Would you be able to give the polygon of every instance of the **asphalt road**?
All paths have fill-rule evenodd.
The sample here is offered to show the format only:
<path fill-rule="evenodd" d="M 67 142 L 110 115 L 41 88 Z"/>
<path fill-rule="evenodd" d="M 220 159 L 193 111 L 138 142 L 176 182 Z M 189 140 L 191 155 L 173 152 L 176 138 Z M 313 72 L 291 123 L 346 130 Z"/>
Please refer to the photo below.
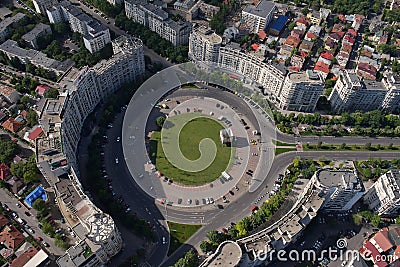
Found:
<path fill-rule="evenodd" d="M 21 208 L 16 207 L 16 203 L 19 203 L 17 199 L 10 193 L 5 190 L 7 189 L 0 189 L 0 202 L 7 205 L 10 209 L 9 215 L 11 219 L 11 212 L 15 212 L 19 218 L 23 219 L 26 223 L 28 225 L 34 230 L 34 234 L 32 234 L 27 231 L 25 231 L 35 239 L 40 236 L 44 241 L 51 246 L 43 249 L 49 252 L 54 255 L 59 256 L 64 254 L 64 251 L 60 248 L 56 246 L 53 239 L 43 233 L 41 229 L 38 226 L 39 222 L 33 214 L 31 216 L 27 216 L 24 212 L 29 211 L 21 202 Z"/>

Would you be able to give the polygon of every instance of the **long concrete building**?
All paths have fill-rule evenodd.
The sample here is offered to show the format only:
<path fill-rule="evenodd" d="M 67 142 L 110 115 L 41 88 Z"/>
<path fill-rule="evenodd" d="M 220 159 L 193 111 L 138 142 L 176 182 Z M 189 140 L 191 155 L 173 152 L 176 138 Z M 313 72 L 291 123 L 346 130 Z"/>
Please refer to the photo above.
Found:
<path fill-rule="evenodd" d="M 268 99 L 282 109 L 310 112 L 314 111 L 318 100 L 322 94 L 324 84 L 322 78 L 316 73 L 311 71 L 288 74 L 286 69 L 283 65 L 265 61 L 265 56 L 263 52 L 256 51 L 248 52 L 242 49 L 238 43 L 232 43 L 222 46 L 222 41 L 220 37 L 213 32 L 202 27 L 194 28 L 190 36 L 189 43 L 189 58 L 198 65 L 208 69 L 217 69 L 229 73 L 245 82 L 249 82 L 261 89 Z"/>
<path fill-rule="evenodd" d="M 360 79 L 354 72 L 344 70 L 340 75 L 328 99 L 330 101 L 332 109 L 335 111 L 354 111 L 359 110 L 363 111 L 378 110 L 395 113 L 400 111 L 400 77 L 397 76 L 391 73 L 386 74 L 381 82 Z"/>
<path fill-rule="evenodd" d="M 151 3 L 146 0 L 125 0 L 125 8 L 126 16 L 134 22 L 139 23 L 143 25 L 147 28 L 156 33 L 162 38 L 167 40 L 176 46 L 184 45 L 188 43 L 189 35 L 191 31 L 191 22 L 186 22 L 180 21 L 178 22 L 174 21 L 168 17 L 168 13 L 162 9 L 165 5 L 160 1 L 154 1 Z"/>
<path fill-rule="evenodd" d="M 39 122 L 45 136 L 36 139 L 36 154 L 38 167 L 50 185 L 54 190 L 59 208 L 66 221 L 78 238 L 76 245 L 68 249 L 64 255 L 57 260 L 58 266 L 103 266 L 122 249 L 122 238 L 112 218 L 96 207 L 84 192 L 80 183 L 76 154 L 81 132 L 85 119 L 94 109 L 100 101 L 105 100 L 107 96 L 119 89 L 123 84 L 137 80 L 145 73 L 143 43 L 139 39 L 122 36 L 113 41 L 113 50 L 114 54 L 109 60 L 101 62 L 91 68 L 85 67 L 80 70 L 73 68 L 64 76 L 60 83 L 61 93 L 57 99 L 47 99 L 40 113 Z"/>
<path fill-rule="evenodd" d="M 111 42 L 111 38 L 110 33 L 108 28 L 95 19 L 91 17 L 85 13 L 79 8 L 73 5 L 69 1 L 65 0 L 59 3 L 56 2 L 51 6 L 46 5 L 45 13 L 49 19 L 50 23 L 68 22 L 72 31 L 80 33 L 83 37 L 85 47 L 92 53 L 98 52 L 106 45 Z"/>
<path fill-rule="evenodd" d="M 257 5 L 248 5 L 242 12 L 242 23 L 246 25 L 249 29 L 250 33 L 258 34 L 262 30 L 266 30 L 273 17 L 276 10 L 276 4 L 272 1 L 261 0 Z"/>
<path fill-rule="evenodd" d="M 378 215 L 393 216 L 397 216 L 398 212 L 400 209 L 400 170 L 390 170 L 379 178 L 367 192 L 364 197 L 364 203 L 368 205 L 369 209 L 378 214 Z"/>

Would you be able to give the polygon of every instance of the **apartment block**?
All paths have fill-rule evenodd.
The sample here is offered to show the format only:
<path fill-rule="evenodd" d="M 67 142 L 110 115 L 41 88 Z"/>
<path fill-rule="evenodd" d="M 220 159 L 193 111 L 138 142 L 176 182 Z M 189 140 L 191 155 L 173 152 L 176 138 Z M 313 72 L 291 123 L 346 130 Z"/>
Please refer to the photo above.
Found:
<path fill-rule="evenodd" d="M 30 45 L 29 46 L 35 49 L 39 49 L 37 42 L 38 38 L 46 35 L 52 33 L 51 28 L 50 26 L 42 23 L 37 24 L 34 29 L 22 36 L 22 40 L 23 40 Z"/>
<path fill-rule="evenodd" d="M 379 178 L 367 192 L 364 197 L 364 203 L 368 205 L 369 209 L 376 213 L 380 215 L 391 216 L 396 216 L 400 208 L 400 170 L 390 170 Z"/>
<path fill-rule="evenodd" d="M 290 110 L 305 112 L 314 112 L 317 102 L 319 98 L 323 93 L 324 85 L 323 81 L 319 74 L 310 70 L 305 71 L 307 72 L 289 73 L 286 77 L 282 87 L 282 91 L 280 97 L 280 108 Z"/>
<path fill-rule="evenodd" d="M 33 4 L 34 4 L 35 10 L 36 12 L 44 15 L 46 14 L 46 10 L 50 8 L 59 1 L 55 0 L 32 0 Z"/>
<path fill-rule="evenodd" d="M 242 12 L 242 23 L 246 25 L 250 33 L 258 34 L 258 32 L 262 30 L 266 31 L 268 25 L 271 21 L 277 8 L 274 2 L 270 1 L 262 0 L 256 6 L 252 5 L 247 6 Z"/>
<path fill-rule="evenodd" d="M 125 3 L 125 11 L 127 17 L 135 22 L 143 25 L 159 35 L 160 37 L 169 41 L 175 46 L 184 45 L 188 43 L 189 35 L 191 31 L 191 23 L 187 22 L 176 22 L 168 18 L 168 13 L 162 10 L 163 4 L 158 2 L 149 3 L 144 0 L 126 0 Z"/>
<path fill-rule="evenodd" d="M 204 27 L 200 27 L 194 30 L 190 35 L 189 40 L 189 51 L 188 55 L 190 59 L 196 62 L 207 64 L 216 64 L 218 61 L 219 50 L 221 46 L 222 42 L 222 38 L 211 30 Z"/>
<path fill-rule="evenodd" d="M 282 65 L 264 62 L 264 57 L 256 54 L 248 53 L 240 48 L 239 44 L 235 43 L 231 43 L 219 49 L 218 66 L 219 67 L 233 73 L 240 74 L 245 79 L 251 79 L 264 88 L 264 94 L 268 95 L 271 101 L 275 101 L 279 98 L 284 78 L 286 74 L 286 71 Z"/>
<path fill-rule="evenodd" d="M 381 82 L 379 82 L 368 80 L 364 80 L 356 75 L 356 73 L 349 71 L 343 71 L 340 75 L 328 99 L 330 101 L 332 109 L 335 111 L 354 111 L 359 110 L 363 111 L 380 110 L 390 112 L 398 112 L 400 108 L 400 78 L 390 73 L 385 75 Z"/>
<path fill-rule="evenodd" d="M 0 22 L 0 43 L 4 42 L 9 36 L 10 33 L 9 30 L 12 25 L 17 22 L 24 18 L 26 16 L 22 13 L 17 13 L 17 14 L 11 17 L 5 19 Z"/>

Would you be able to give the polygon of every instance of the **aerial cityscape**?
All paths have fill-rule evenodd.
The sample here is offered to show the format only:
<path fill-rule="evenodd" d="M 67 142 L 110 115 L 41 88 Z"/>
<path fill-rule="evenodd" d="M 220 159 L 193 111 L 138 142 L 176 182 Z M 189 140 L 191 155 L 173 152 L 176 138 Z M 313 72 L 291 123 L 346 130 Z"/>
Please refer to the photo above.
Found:
<path fill-rule="evenodd" d="M 0 0 L 0 265 L 16 267 L 50 266 L 69 267 L 91 266 L 234 267 L 266 266 L 397 267 L 400 263 L 400 0 L 294 0 Z"/>

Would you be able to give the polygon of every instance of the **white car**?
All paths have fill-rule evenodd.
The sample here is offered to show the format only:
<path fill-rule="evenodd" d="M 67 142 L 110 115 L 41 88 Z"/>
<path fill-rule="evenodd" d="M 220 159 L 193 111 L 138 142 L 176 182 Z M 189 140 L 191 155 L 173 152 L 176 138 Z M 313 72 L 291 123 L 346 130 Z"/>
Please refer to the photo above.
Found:
<path fill-rule="evenodd" d="M 120 142 L 120 137 L 118 135 L 117 140 L 117 142 Z"/>
<path fill-rule="evenodd" d="M 118 164 L 119 162 L 118 158 L 115 158 L 115 163 Z"/>
<path fill-rule="evenodd" d="M 166 244 L 166 240 L 164 236 L 162 239 L 163 244 Z"/>

